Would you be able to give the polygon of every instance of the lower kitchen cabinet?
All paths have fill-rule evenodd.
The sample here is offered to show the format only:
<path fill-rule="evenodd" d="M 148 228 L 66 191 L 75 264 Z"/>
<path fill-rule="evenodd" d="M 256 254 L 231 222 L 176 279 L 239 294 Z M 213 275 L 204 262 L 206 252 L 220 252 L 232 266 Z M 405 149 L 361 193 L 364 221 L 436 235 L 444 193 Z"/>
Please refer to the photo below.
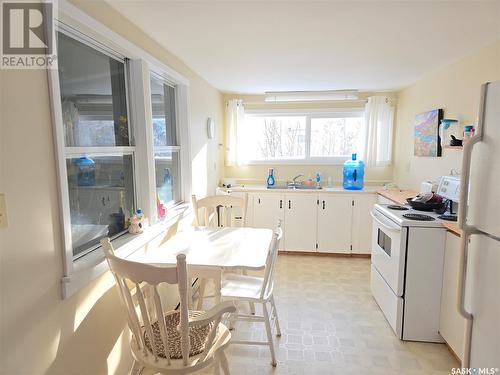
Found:
<path fill-rule="evenodd" d="M 447 231 L 446 236 L 445 254 L 443 274 L 443 282 L 441 296 L 441 303 L 439 332 L 457 356 L 463 360 L 463 349 L 466 327 L 466 320 L 458 313 L 457 306 L 460 290 L 457 274 L 458 276 L 460 265 L 460 237 L 453 233 Z"/>
<path fill-rule="evenodd" d="M 253 202 L 252 222 L 250 226 L 257 228 L 266 228 L 274 230 L 277 226 L 278 220 L 282 220 L 282 227 L 284 227 L 284 212 L 285 198 L 284 194 L 266 193 L 259 194 L 253 194 L 252 198 Z M 284 249 L 284 238 L 280 243 L 280 249 Z"/>
<path fill-rule="evenodd" d="M 336 194 L 328 193 L 318 194 L 301 192 L 283 193 L 262 192 L 252 194 L 249 200 L 253 201 L 252 220 L 248 225 L 253 227 L 275 229 L 278 219 L 282 220 L 284 236 L 280 244 L 280 249 L 290 251 L 302 251 L 351 254 L 349 253 L 369 254 L 371 250 L 371 233 L 372 223 L 370 212 L 377 199 L 376 194 L 357 193 L 359 194 L 341 193 Z"/>
<path fill-rule="evenodd" d="M 317 196 L 312 194 L 285 194 L 285 211 L 284 230 L 285 234 L 284 241 L 284 249 L 288 251 L 305 251 L 316 252 L 316 240 Z"/>
<path fill-rule="evenodd" d="M 360 194 L 352 197 L 353 201 L 352 212 L 352 253 L 357 254 L 371 254 L 372 236 L 372 218 L 370 214 L 374 206 L 377 202 L 377 197 L 373 194 Z"/>
<path fill-rule="evenodd" d="M 319 196 L 319 203 L 317 211 L 317 243 L 319 252 L 340 253 L 351 253 L 351 248 L 352 208 L 352 198 L 346 194 L 332 195 L 325 195 Z"/>

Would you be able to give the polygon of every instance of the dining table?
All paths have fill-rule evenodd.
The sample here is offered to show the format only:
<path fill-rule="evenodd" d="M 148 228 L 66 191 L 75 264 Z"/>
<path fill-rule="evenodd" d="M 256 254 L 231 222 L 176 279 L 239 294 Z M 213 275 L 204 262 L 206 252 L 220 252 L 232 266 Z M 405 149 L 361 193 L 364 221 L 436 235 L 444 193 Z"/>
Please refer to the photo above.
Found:
<path fill-rule="evenodd" d="M 176 255 L 185 254 L 188 271 L 190 278 L 203 278 L 212 279 L 214 283 L 214 292 L 215 302 L 219 303 L 221 299 L 221 280 L 223 270 L 239 269 L 250 270 L 261 270 L 265 268 L 273 233 L 272 229 L 239 227 L 210 228 L 206 227 L 195 227 L 179 232 L 173 236 L 169 240 L 158 246 L 145 246 L 141 249 L 136 251 L 128 256 L 127 260 L 161 266 L 175 266 L 177 262 Z M 192 304 L 192 293 L 189 300 Z M 193 288 L 188 288 L 191 294 Z"/>

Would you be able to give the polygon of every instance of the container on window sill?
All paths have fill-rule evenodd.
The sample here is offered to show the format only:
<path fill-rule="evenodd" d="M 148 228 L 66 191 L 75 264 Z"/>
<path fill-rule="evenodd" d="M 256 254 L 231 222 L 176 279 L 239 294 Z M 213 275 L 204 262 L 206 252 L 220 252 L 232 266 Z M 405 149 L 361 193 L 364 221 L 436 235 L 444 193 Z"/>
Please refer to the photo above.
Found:
<path fill-rule="evenodd" d="M 91 159 L 85 156 L 82 156 L 74 161 L 74 165 L 76 166 L 77 170 L 77 182 L 78 186 L 95 186 L 96 182 L 95 175 L 95 162 Z"/>
<path fill-rule="evenodd" d="M 136 212 L 137 213 L 130 217 L 129 222 L 130 224 L 128 229 L 129 233 L 134 234 L 138 234 L 142 233 L 147 224 L 147 220 L 144 216 L 142 212 L 142 209 L 138 208 Z"/>
<path fill-rule="evenodd" d="M 343 169 L 343 185 L 344 189 L 349 190 L 362 190 L 364 183 L 364 164 L 361 160 L 357 160 L 357 153 L 352 153 L 352 159 L 345 162 Z"/>

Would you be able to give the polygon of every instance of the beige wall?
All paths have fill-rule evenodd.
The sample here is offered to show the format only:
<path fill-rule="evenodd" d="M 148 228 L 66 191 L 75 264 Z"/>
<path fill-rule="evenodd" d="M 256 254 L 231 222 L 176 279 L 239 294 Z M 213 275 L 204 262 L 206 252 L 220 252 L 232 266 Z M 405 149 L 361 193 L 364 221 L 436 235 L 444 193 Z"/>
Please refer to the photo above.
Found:
<path fill-rule="evenodd" d="M 284 181 L 289 180 L 300 173 L 313 178 L 317 171 L 321 171 L 323 180 L 326 181 L 328 177 L 333 177 L 334 184 L 338 185 L 342 183 L 342 165 L 286 165 L 278 163 L 274 165 L 252 165 L 240 167 L 224 166 L 224 173 L 225 177 L 229 177 L 236 178 L 239 183 L 245 183 L 249 184 L 264 183 L 267 176 L 268 169 L 272 167 L 275 169 L 276 179 Z M 298 109 L 337 108 L 364 108 L 365 101 L 369 96 L 376 95 L 384 95 L 390 97 L 395 103 L 396 94 L 391 92 L 377 93 L 373 93 L 366 92 L 360 94 L 360 101 L 335 102 L 331 101 L 308 103 L 295 102 L 291 103 L 270 103 L 264 101 L 264 96 L 260 95 L 251 95 L 229 94 L 224 94 L 224 102 L 230 99 L 238 98 L 244 100 L 246 109 Z M 366 168 L 365 173 L 365 182 L 379 184 L 392 181 L 392 166 L 386 167 Z"/>
<path fill-rule="evenodd" d="M 398 107 L 396 133 L 396 148 L 394 174 L 395 182 L 403 188 L 419 189 L 422 181 L 449 174 L 451 169 L 460 169 L 462 156 L 462 150 L 443 149 L 443 157 L 417 157 L 413 155 L 414 129 L 414 119 L 416 114 L 437 108 L 444 108 L 444 118 L 455 118 L 461 120 L 461 126 L 476 122 L 479 101 L 480 85 L 485 82 L 500 79 L 500 40 L 498 42 L 446 67 L 439 69 L 398 93 Z M 459 134 L 461 139 L 461 130 L 457 128 Z"/>
<path fill-rule="evenodd" d="M 1 72 L 0 191 L 6 193 L 10 227 L 0 229 L 0 374 L 127 374 L 130 358 L 127 337 L 121 334 L 125 325 L 118 297 L 108 272 L 67 300 L 61 300 L 62 253 L 60 220 L 52 130 L 46 73 L 42 71 L 5 71 Z M 198 194 L 212 193 L 220 176 L 221 154 L 218 149 L 218 140 L 207 141 L 204 122 L 208 116 L 213 116 L 218 124 L 222 124 L 222 98 L 220 93 L 191 71 L 181 62 L 147 37 L 107 5 L 91 1 L 78 4 L 90 14 L 184 75 L 190 80 L 190 111 L 193 166 L 193 189 Z"/>

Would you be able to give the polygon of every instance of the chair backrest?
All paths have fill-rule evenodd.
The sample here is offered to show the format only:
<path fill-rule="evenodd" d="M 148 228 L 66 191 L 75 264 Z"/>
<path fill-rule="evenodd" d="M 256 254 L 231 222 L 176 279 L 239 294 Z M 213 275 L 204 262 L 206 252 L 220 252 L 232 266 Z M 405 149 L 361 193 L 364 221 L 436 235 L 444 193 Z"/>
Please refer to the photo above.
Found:
<path fill-rule="evenodd" d="M 266 261 L 265 271 L 264 278 L 263 286 L 261 292 L 261 298 L 263 299 L 268 297 L 272 293 L 274 285 L 274 274 L 276 266 L 277 259 L 280 240 L 281 240 L 283 233 L 281 226 L 281 220 L 279 220 L 271 242 L 269 252 Z"/>
<path fill-rule="evenodd" d="M 197 200 L 195 195 L 192 196 L 192 202 L 195 219 L 195 223 L 197 226 L 234 227 L 236 226 L 236 218 L 241 216 L 241 226 L 245 226 L 246 221 L 247 193 L 244 198 L 235 197 L 230 195 L 220 195 L 207 197 Z"/>
<path fill-rule="evenodd" d="M 177 267 L 159 267 L 147 264 L 129 261 L 115 256 L 109 237 L 100 241 L 110 268 L 115 278 L 121 301 L 126 309 L 128 324 L 133 334 L 134 345 L 145 358 L 151 356 L 158 365 L 167 367 L 171 365 L 171 353 L 178 350 L 179 342 L 174 350 L 172 340 L 169 341 L 169 331 L 164 317 L 165 311 L 158 288 L 161 283 L 178 284 L 180 300 L 179 325 L 176 329 L 180 336 L 180 347 L 182 361 L 184 366 L 188 366 L 191 348 L 189 336 L 190 328 L 188 308 L 188 283 L 186 263 L 186 258 L 184 254 L 177 255 Z M 207 356 L 215 340 L 215 335 L 221 316 L 216 317 L 211 321 L 205 320 L 210 330 L 203 352 Z M 134 300 L 138 305 L 137 309 Z"/>

